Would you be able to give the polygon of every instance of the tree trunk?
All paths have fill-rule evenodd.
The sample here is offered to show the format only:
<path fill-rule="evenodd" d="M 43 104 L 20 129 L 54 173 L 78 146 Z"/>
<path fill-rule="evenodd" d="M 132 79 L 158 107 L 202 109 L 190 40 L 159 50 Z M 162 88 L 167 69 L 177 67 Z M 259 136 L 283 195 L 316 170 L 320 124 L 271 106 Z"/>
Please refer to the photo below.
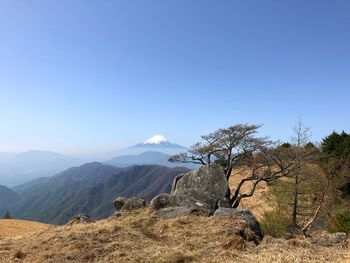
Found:
<path fill-rule="evenodd" d="M 310 228 L 317 218 L 318 215 L 323 205 L 325 197 L 329 187 L 330 183 L 330 179 L 331 178 L 327 177 L 327 182 L 325 187 L 322 193 L 320 200 L 320 202 L 316 210 L 315 211 L 313 216 L 308 222 L 302 229 L 304 236 L 307 236 L 307 232 L 309 228 Z"/>
<path fill-rule="evenodd" d="M 293 199 L 293 203 L 292 220 L 292 225 L 295 227 L 297 227 L 297 224 L 298 202 L 299 180 L 299 174 L 296 174 L 294 180 L 295 178 L 294 184 L 295 182 L 294 188 Z"/>
<path fill-rule="evenodd" d="M 226 168 L 225 173 L 228 185 L 228 187 L 225 197 L 228 200 L 230 200 L 230 204 L 232 205 L 231 194 L 231 192 L 229 184 L 229 179 L 231 175 L 232 171 L 232 168 L 230 169 L 231 168 L 227 169 Z"/>

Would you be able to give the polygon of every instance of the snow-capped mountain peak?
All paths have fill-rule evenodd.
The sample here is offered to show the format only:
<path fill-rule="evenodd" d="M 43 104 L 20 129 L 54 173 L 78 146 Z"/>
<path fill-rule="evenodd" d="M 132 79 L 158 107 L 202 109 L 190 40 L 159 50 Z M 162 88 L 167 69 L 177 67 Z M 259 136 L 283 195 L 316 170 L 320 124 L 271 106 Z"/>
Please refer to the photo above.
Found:
<path fill-rule="evenodd" d="M 157 144 L 170 143 L 170 142 L 165 136 L 161 135 L 156 135 L 151 138 L 145 141 L 144 144 Z"/>
<path fill-rule="evenodd" d="M 185 152 L 189 149 L 185 147 L 171 142 L 165 136 L 161 135 L 156 135 L 142 143 L 140 143 L 124 149 L 120 151 L 116 155 L 116 156 L 127 155 L 137 155 L 146 152 L 160 152 L 169 155 L 173 155 L 177 154 L 181 152 Z"/>

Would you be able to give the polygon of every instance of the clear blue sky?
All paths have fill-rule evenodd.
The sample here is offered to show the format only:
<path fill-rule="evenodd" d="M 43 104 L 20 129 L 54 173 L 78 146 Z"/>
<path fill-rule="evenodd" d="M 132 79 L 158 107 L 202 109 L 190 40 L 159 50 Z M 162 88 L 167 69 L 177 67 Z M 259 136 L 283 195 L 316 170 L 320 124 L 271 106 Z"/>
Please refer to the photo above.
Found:
<path fill-rule="evenodd" d="M 293 125 L 300 115 L 313 132 L 313 139 L 318 140 L 333 130 L 350 130 L 350 1 L 267 1 L 260 1 L 148 0 L 130 1 L 102 0 L 61 0 L 57 1 L 31 0 L 1 0 L 0 5 L 0 151 L 19 151 L 33 149 L 75 152 L 111 150 L 140 142 L 155 134 L 162 134 L 177 143 L 188 146 L 197 141 L 201 135 L 231 124 L 243 122 L 264 123 L 261 133 L 276 139 L 288 139 Z"/>

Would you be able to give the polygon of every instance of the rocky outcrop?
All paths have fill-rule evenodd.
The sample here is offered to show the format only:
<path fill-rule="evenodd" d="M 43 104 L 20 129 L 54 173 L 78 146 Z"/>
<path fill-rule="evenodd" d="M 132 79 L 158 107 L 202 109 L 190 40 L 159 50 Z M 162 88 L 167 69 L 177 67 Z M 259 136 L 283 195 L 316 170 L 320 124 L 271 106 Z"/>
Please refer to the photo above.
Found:
<path fill-rule="evenodd" d="M 77 215 L 70 220 L 67 224 L 68 225 L 78 224 L 87 223 L 92 223 L 94 222 L 89 215 L 85 214 L 79 214 Z"/>
<path fill-rule="evenodd" d="M 336 233 L 329 233 L 327 232 L 320 236 L 315 236 L 307 239 L 313 244 L 315 244 L 321 246 L 328 247 L 334 245 L 336 245 L 342 243 L 346 241 L 348 237 L 347 233 L 340 232 Z"/>
<path fill-rule="evenodd" d="M 132 197 L 134 198 L 127 199 L 124 205 L 122 206 L 121 211 L 130 211 L 132 210 L 144 208 L 146 205 L 146 203 L 144 199 L 137 197 Z"/>
<path fill-rule="evenodd" d="M 236 228 L 235 234 L 237 234 L 244 238 L 245 240 L 250 241 L 255 241 L 253 242 L 258 243 L 262 240 L 263 236 L 259 223 L 255 216 L 252 214 L 250 210 L 241 210 L 230 208 L 220 208 L 215 211 L 215 212 L 213 216 L 216 217 L 229 217 L 234 221 L 239 221 L 240 223 L 238 228 Z"/>
<path fill-rule="evenodd" d="M 144 208 L 146 205 L 146 204 L 145 200 L 139 197 L 133 197 L 129 199 L 128 199 L 124 197 L 117 197 L 113 202 L 114 205 L 117 211 L 132 211 L 132 210 Z"/>
<path fill-rule="evenodd" d="M 116 210 L 116 211 L 120 211 L 124 205 L 127 200 L 127 198 L 123 197 L 117 197 L 114 201 L 113 199 L 113 204 Z"/>
<path fill-rule="evenodd" d="M 181 216 L 199 215 L 208 217 L 213 216 L 212 220 L 220 222 L 219 217 L 229 217 L 230 226 L 228 227 L 231 235 L 238 235 L 245 240 L 259 243 L 263 237 L 259 223 L 252 213 L 248 210 L 238 210 L 231 207 L 230 202 L 226 197 L 229 188 L 225 173 L 219 165 L 212 165 L 210 166 L 203 166 L 198 169 L 180 175 L 175 178 L 172 185 L 172 189 L 170 194 L 160 194 L 151 200 L 150 207 L 153 211 L 154 216 L 164 219 L 169 219 Z M 116 211 L 109 219 L 114 219 L 122 217 L 130 211 L 142 208 L 146 206 L 146 202 L 142 198 L 136 197 L 128 199 L 124 197 L 118 197 L 113 201 Z"/>
<path fill-rule="evenodd" d="M 161 194 L 152 199 L 150 206 L 156 210 L 172 207 L 182 207 L 202 209 L 209 210 L 212 215 L 222 200 L 224 200 L 228 189 L 228 184 L 224 173 L 220 166 L 214 165 L 212 166 L 203 166 L 199 169 L 193 170 L 185 174 L 177 176 L 174 180 L 171 193 L 169 194 Z"/>
<path fill-rule="evenodd" d="M 230 201 L 225 197 L 229 188 L 226 176 L 220 166 L 214 165 L 212 166 L 203 166 L 200 168 L 178 176 L 174 180 L 172 186 L 172 190 L 170 194 L 161 194 L 152 199 L 150 206 L 154 211 L 153 214 L 161 218 L 166 219 L 182 216 L 196 215 L 213 216 L 216 221 L 218 217 L 230 217 L 230 221 L 234 227 L 230 230 L 234 235 L 238 235 L 248 241 L 259 243 L 263 237 L 259 223 L 252 213 L 248 210 L 239 210 L 231 208 Z"/>
<path fill-rule="evenodd" d="M 155 215 L 161 218 L 166 219 L 174 218 L 180 216 L 199 215 L 206 216 L 210 216 L 212 212 L 211 210 L 195 207 L 190 207 L 178 206 L 176 207 L 169 207 L 158 210 L 154 212 L 154 216 Z"/>

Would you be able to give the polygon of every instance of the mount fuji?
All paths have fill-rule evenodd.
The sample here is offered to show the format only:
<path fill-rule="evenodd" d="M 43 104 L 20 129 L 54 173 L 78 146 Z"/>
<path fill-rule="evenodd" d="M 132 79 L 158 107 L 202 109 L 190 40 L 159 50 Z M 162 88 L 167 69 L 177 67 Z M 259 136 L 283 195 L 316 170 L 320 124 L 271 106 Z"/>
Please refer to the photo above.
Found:
<path fill-rule="evenodd" d="M 162 135 L 155 135 L 146 141 L 124 149 L 118 152 L 115 157 L 111 159 L 106 161 L 105 163 L 116 166 L 121 167 L 125 167 L 133 165 L 153 164 L 166 166 L 171 167 L 180 166 L 184 166 L 189 168 L 193 168 L 193 165 L 184 164 L 182 165 L 171 163 L 167 160 L 172 156 L 181 152 L 187 152 L 188 148 L 174 143 L 170 141 Z"/>
<path fill-rule="evenodd" d="M 180 152 L 186 151 L 188 150 L 186 147 L 173 143 L 167 139 L 167 138 L 162 135 L 156 135 L 142 143 L 138 144 L 131 147 L 130 148 L 143 150 L 144 149 L 149 151 L 150 150 L 156 150 L 156 149 L 161 152 L 169 154 L 176 154 Z"/>
<path fill-rule="evenodd" d="M 127 148 L 125 148 L 117 152 L 116 152 L 115 156 L 128 155 L 136 155 L 151 151 L 159 152 L 165 154 L 170 155 L 174 155 L 181 152 L 185 152 L 188 151 L 188 148 L 172 142 L 162 135 L 155 135 L 144 142 L 142 143 L 137 144 Z"/>

